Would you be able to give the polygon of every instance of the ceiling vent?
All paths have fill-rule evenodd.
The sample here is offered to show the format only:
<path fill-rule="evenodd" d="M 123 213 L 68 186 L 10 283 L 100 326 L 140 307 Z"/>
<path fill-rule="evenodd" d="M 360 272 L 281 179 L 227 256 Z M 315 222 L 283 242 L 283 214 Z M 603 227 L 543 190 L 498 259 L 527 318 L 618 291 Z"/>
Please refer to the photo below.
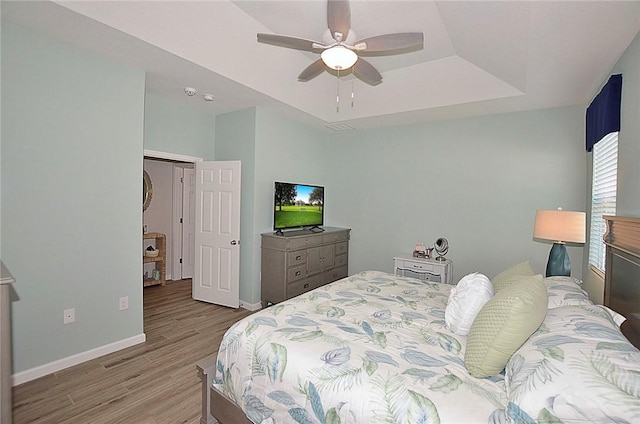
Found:
<path fill-rule="evenodd" d="M 354 130 L 355 128 L 346 123 L 335 123 L 333 124 L 325 125 L 325 127 L 334 132 L 344 132 Z"/>

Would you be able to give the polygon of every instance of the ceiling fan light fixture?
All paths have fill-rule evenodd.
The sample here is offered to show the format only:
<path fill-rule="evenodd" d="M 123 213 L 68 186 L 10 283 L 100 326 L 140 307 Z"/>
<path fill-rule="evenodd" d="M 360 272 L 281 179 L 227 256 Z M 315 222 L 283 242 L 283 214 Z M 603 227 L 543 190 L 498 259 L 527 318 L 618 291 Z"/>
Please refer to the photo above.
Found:
<path fill-rule="evenodd" d="M 358 58 L 357 54 L 351 50 L 341 45 L 338 45 L 325 50 L 321 54 L 321 60 L 330 68 L 336 70 L 345 70 L 351 68 L 356 62 Z"/>

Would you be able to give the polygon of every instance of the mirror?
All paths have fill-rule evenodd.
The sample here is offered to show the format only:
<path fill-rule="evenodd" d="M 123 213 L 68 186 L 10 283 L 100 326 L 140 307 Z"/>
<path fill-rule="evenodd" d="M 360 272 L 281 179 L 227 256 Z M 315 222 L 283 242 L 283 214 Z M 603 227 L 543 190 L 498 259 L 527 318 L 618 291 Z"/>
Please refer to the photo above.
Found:
<path fill-rule="evenodd" d="M 152 192 L 153 190 L 151 180 L 147 172 L 143 170 L 143 211 L 145 211 L 148 207 L 151 201 L 152 197 Z"/>

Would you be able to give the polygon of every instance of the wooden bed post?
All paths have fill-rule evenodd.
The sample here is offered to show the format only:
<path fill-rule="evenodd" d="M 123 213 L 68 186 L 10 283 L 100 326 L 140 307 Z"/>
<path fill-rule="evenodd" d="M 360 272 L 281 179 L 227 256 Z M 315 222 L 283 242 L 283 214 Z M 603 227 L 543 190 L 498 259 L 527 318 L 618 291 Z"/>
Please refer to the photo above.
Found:
<path fill-rule="evenodd" d="M 620 327 L 622 332 L 632 344 L 640 349 L 640 299 L 638 299 L 638 283 L 640 279 L 640 218 L 634 217 L 608 216 L 602 216 L 607 225 L 607 230 L 603 238 L 606 245 L 606 262 L 604 296 L 604 305 L 609 307 L 626 317 L 626 321 Z"/>
<path fill-rule="evenodd" d="M 210 393 L 216 369 L 216 365 L 217 359 L 216 354 L 205 358 L 196 364 L 196 367 L 198 371 L 198 376 L 200 377 L 202 385 L 202 400 L 201 407 L 202 407 L 200 423 L 203 424 L 213 424 L 217 422 L 210 413 Z"/>
<path fill-rule="evenodd" d="M 200 424 L 252 424 L 245 414 L 243 410 L 225 395 L 216 389 L 212 384 L 216 372 L 217 362 L 217 355 L 211 355 L 198 362 L 196 366 L 202 385 L 202 394 L 201 415 Z"/>

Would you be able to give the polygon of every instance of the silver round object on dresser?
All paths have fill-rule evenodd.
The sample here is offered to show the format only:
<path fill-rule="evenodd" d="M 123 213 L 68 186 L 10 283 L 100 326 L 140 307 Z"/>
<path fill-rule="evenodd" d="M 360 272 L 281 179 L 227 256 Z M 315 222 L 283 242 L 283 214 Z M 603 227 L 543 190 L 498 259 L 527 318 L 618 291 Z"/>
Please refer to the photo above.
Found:
<path fill-rule="evenodd" d="M 444 261 L 445 259 L 444 255 L 448 252 L 448 250 L 449 246 L 446 238 L 438 238 L 434 244 L 434 248 L 438 255 L 435 260 Z"/>

